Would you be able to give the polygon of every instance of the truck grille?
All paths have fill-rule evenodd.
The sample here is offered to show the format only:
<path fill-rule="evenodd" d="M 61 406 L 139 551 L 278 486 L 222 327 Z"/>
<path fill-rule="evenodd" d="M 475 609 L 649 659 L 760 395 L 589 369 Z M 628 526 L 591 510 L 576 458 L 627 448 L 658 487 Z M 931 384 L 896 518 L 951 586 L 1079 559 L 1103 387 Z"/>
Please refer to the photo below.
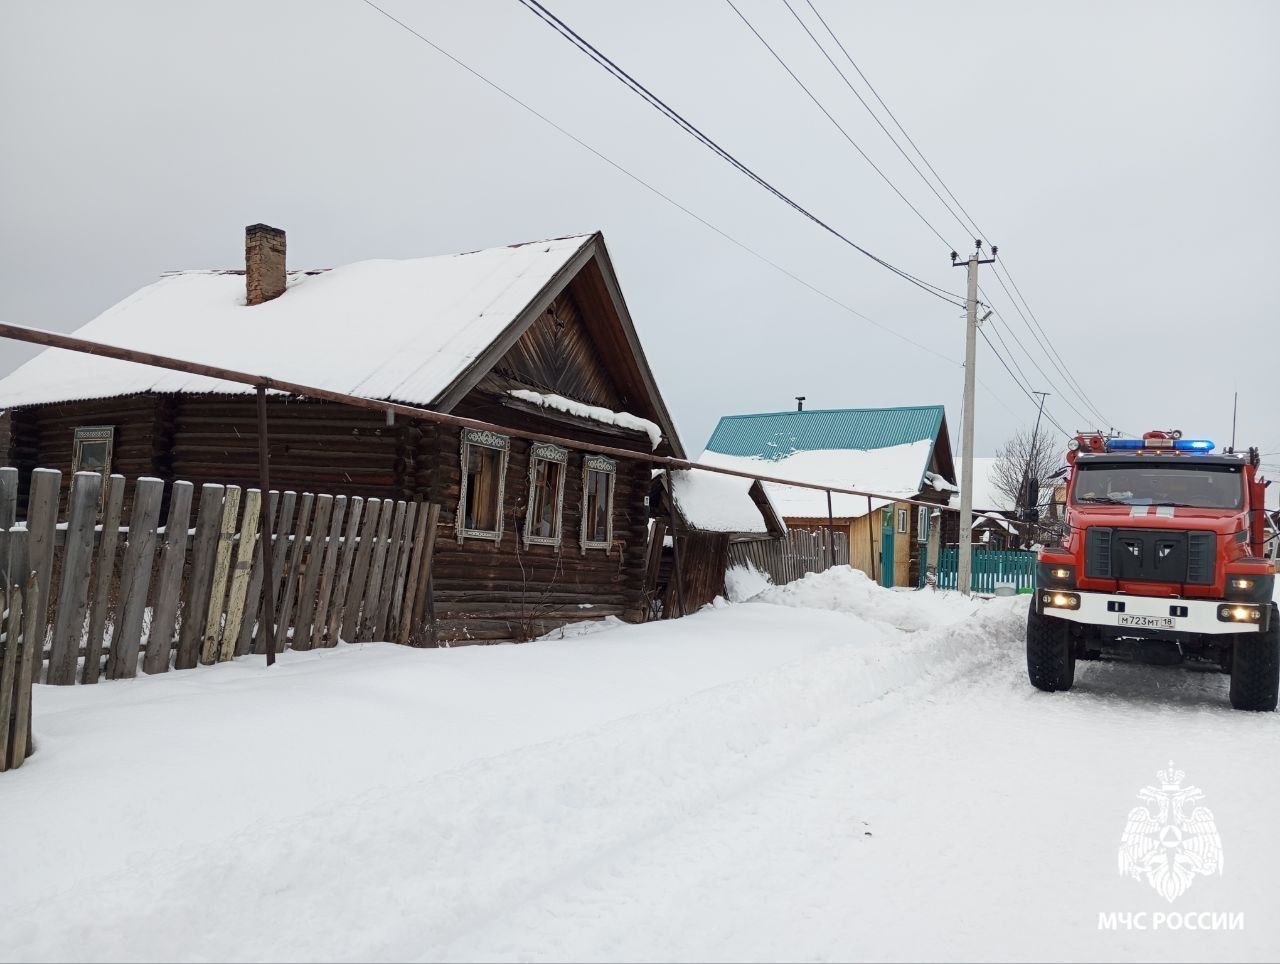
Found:
<path fill-rule="evenodd" d="M 1085 575 L 1090 578 L 1185 584 L 1212 585 L 1215 578 L 1215 536 L 1213 532 L 1092 527 L 1086 531 Z"/>
<path fill-rule="evenodd" d="M 1108 579 L 1113 578 L 1112 543 L 1113 529 L 1104 527 L 1092 527 L 1086 531 L 1086 561 L 1085 568 L 1086 576 L 1090 578 Z"/>
<path fill-rule="evenodd" d="M 1215 535 L 1211 532 L 1189 532 L 1188 537 L 1188 560 L 1187 583 L 1202 585 L 1212 585 L 1215 577 Z"/>

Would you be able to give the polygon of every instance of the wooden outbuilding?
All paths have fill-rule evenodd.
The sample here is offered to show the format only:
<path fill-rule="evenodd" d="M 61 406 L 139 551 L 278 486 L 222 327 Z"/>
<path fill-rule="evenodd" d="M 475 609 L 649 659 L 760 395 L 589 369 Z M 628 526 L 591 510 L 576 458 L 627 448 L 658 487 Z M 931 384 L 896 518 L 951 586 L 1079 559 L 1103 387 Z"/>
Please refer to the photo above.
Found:
<path fill-rule="evenodd" d="M 954 491 L 956 477 L 944 408 L 938 405 L 908 407 L 806 410 L 722 416 L 700 459 L 704 463 L 824 485 L 855 489 L 945 505 Z M 851 565 L 886 586 L 918 586 L 921 558 L 929 539 L 932 510 L 892 498 L 874 499 L 789 486 L 764 483 L 789 529 L 830 529 L 847 534 Z"/>
<path fill-rule="evenodd" d="M 169 274 L 103 313 L 76 333 L 86 338 L 380 400 L 408 404 L 587 443 L 682 457 L 684 452 L 641 345 L 600 233 L 437 257 L 362 262 L 329 270 L 285 271 L 285 232 L 258 224 L 246 229 L 246 268 Z M 272 488 L 435 502 L 440 508 L 432 583 L 437 637 L 440 641 L 527 639 L 574 620 L 612 616 L 642 619 L 651 471 L 647 463 L 525 441 L 502 433 L 461 429 L 304 398 L 271 394 L 268 405 Z M 256 487 L 258 447 L 254 397 L 246 386 L 51 348 L 0 381 L 0 406 L 5 409 L 0 447 L 25 480 L 33 467 L 91 471 Z"/>

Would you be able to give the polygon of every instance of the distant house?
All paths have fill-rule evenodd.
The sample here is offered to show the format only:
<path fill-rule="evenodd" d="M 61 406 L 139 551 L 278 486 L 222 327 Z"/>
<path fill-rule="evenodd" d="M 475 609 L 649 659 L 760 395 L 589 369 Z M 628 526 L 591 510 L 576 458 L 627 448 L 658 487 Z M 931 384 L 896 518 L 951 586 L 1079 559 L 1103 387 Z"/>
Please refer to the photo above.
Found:
<path fill-rule="evenodd" d="M 851 564 L 887 586 L 913 586 L 918 583 L 921 549 L 928 539 L 931 510 L 897 501 L 911 498 L 946 505 L 956 478 L 944 407 L 930 406 L 793 411 L 722 416 L 699 461 L 818 484 L 881 493 L 890 497 L 873 499 L 836 493 L 830 496 L 819 490 L 767 483 L 763 486 L 789 528 L 832 528 L 849 536 Z"/>
<path fill-rule="evenodd" d="M 87 338 L 371 398 L 420 406 L 522 430 L 635 451 L 683 457 L 682 446 L 649 367 L 600 233 L 421 259 L 367 261 L 323 271 L 286 271 L 284 231 L 258 224 L 246 229 L 246 268 L 170 274 L 122 301 L 76 332 Z M 271 482 L 281 489 L 436 502 L 441 507 L 432 581 L 439 639 L 521 639 L 576 619 L 606 616 L 641 619 L 651 471 L 649 463 L 527 441 L 497 432 L 463 429 L 303 398 L 269 396 Z M 253 390 L 247 386 L 93 356 L 48 349 L 0 381 L 4 456 L 26 474 L 33 467 L 75 470 L 256 486 L 258 441 Z"/>

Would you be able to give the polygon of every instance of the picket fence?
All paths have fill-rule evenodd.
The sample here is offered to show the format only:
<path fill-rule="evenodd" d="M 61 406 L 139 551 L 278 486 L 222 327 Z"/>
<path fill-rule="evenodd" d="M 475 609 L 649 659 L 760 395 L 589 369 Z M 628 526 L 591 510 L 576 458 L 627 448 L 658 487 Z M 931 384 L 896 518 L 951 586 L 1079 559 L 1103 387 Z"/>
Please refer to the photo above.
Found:
<path fill-rule="evenodd" d="M 975 550 L 972 555 L 971 582 L 973 591 L 981 593 L 994 593 L 998 584 L 1011 584 L 1017 593 L 1031 592 L 1034 588 L 1036 553 L 1028 550 Z M 959 548 L 955 546 L 941 548 L 937 569 L 937 587 L 941 589 L 955 589 L 958 583 Z"/>
<path fill-rule="evenodd" d="M 145 478 L 134 480 L 128 526 L 121 525 L 127 479 L 112 474 L 105 487 L 98 473 L 78 472 L 71 481 L 65 522 L 59 523 L 60 471 L 38 468 L 31 473 L 27 519 L 16 521 L 18 470 L 4 467 L 0 471 L 0 573 L 11 597 L 28 572 L 33 578 L 23 600 L 41 643 L 30 652 L 32 679 L 51 684 L 96 683 L 101 676 L 117 679 L 206 665 L 266 650 L 265 600 L 274 601 L 276 652 L 334 646 L 340 640 L 413 642 L 422 639 L 438 507 L 432 504 L 273 490 L 268 495 L 269 535 L 265 563 L 259 550 L 260 490 L 220 484 L 202 484 L 197 501 L 193 483 Z M 161 507 L 167 502 L 165 525 L 160 525 Z"/>
<path fill-rule="evenodd" d="M 729 566 L 749 564 L 768 574 L 775 585 L 782 585 L 800 578 L 809 573 L 821 572 L 837 565 L 846 565 L 850 563 L 848 534 L 827 529 L 808 530 L 796 528 L 788 530 L 784 536 L 769 540 L 733 542 L 729 548 Z"/>

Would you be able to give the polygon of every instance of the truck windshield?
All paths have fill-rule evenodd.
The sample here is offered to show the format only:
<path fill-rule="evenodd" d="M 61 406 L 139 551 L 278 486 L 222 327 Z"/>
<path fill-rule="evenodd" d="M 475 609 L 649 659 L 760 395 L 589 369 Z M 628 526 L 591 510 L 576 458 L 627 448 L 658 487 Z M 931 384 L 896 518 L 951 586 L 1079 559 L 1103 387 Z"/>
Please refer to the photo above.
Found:
<path fill-rule="evenodd" d="M 1092 504 L 1156 505 L 1222 509 L 1239 509 L 1243 504 L 1244 489 L 1240 467 L 1232 465 L 1190 465 L 1153 462 L 1146 464 L 1077 464 L 1073 490 L 1073 504 Z"/>

